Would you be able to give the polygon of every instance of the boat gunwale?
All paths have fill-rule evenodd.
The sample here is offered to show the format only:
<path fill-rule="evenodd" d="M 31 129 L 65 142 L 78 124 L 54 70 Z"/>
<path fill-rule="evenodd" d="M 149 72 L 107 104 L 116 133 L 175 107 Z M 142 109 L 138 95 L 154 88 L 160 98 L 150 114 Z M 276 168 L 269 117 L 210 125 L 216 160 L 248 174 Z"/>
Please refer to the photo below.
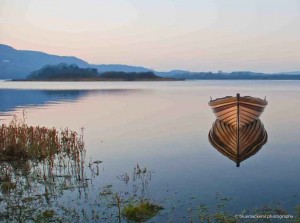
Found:
<path fill-rule="evenodd" d="M 222 105 L 220 104 L 234 102 L 238 101 L 236 96 L 227 96 L 222 98 L 217 98 L 213 100 L 211 100 L 208 104 L 211 106 Z M 244 97 L 240 97 L 239 100 L 241 102 L 245 102 L 252 103 L 264 106 L 265 106 L 269 103 L 267 101 L 259 98 L 248 96 L 242 96 Z"/>

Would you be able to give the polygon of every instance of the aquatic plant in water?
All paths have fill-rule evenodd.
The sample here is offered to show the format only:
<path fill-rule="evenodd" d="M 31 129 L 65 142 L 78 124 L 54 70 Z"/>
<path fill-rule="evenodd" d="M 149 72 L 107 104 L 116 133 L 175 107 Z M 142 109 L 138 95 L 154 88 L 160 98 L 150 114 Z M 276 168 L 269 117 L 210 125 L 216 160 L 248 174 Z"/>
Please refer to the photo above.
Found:
<path fill-rule="evenodd" d="M 131 222 L 144 222 L 148 220 L 157 215 L 159 211 L 163 209 L 163 207 L 159 205 L 152 203 L 149 201 L 141 201 L 140 203 L 134 204 L 130 204 L 125 207 L 123 211 L 123 214 L 128 221 Z"/>
<path fill-rule="evenodd" d="M 132 190 L 127 191 L 123 191 L 115 192 L 111 184 L 103 186 L 100 190 L 99 194 L 102 201 L 105 199 L 105 202 L 107 206 L 107 210 L 102 214 L 108 216 L 108 217 L 101 219 L 106 220 L 109 218 L 109 212 L 114 220 L 115 218 L 115 222 L 145 222 L 156 216 L 163 207 L 157 202 L 152 199 L 149 193 L 148 188 L 151 178 L 153 171 L 150 171 L 146 168 L 142 168 L 137 164 L 134 168 L 132 173 L 132 177 L 127 173 L 117 176 L 117 179 L 124 182 L 128 186 L 132 187 L 125 187 Z"/>
<path fill-rule="evenodd" d="M 0 125 L 0 221 L 13 222 L 47 222 L 52 221 L 59 222 L 63 222 L 62 211 L 58 206 L 58 198 L 62 196 L 65 190 L 70 190 L 79 189 L 87 186 L 85 181 L 84 170 L 85 151 L 84 147 L 83 134 L 79 135 L 75 132 L 66 129 L 58 131 L 54 128 L 49 128 L 37 126 L 30 126 L 25 123 L 25 114 L 20 120 L 15 115 L 9 125 Z"/>

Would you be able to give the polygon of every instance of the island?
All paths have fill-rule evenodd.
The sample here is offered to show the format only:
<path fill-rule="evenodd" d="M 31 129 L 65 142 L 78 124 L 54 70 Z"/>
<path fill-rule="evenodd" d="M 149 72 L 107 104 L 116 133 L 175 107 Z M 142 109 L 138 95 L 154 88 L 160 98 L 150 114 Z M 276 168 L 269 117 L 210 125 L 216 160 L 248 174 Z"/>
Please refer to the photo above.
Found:
<path fill-rule="evenodd" d="M 100 73 L 96 68 L 82 68 L 74 64 L 68 64 L 62 63 L 57 65 L 47 65 L 38 70 L 32 72 L 24 79 L 15 79 L 12 81 L 173 81 L 178 79 L 172 78 L 167 78 L 161 77 L 157 75 L 150 71 L 146 72 L 126 72 L 112 71 Z"/>

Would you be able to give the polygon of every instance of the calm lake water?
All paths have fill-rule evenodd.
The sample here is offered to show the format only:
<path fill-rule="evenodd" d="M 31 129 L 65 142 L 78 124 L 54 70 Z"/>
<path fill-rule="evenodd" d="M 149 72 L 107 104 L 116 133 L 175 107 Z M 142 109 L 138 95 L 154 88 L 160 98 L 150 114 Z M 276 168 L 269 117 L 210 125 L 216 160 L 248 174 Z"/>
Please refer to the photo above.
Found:
<path fill-rule="evenodd" d="M 296 206 L 300 204 L 300 179 L 299 175 L 300 165 L 299 159 L 300 155 L 300 81 L 200 81 L 156 82 L 49 82 L 8 82 L 0 81 L 0 124 L 9 122 L 14 114 L 20 115 L 26 109 L 28 124 L 60 128 L 68 128 L 78 131 L 83 127 L 86 153 L 86 173 L 92 180 L 85 192 L 88 199 L 80 197 L 77 190 L 67 191 L 56 199 L 67 205 L 74 206 L 74 200 L 84 208 L 92 204 L 95 211 L 102 210 L 101 204 L 97 205 L 94 199 L 105 185 L 112 185 L 113 192 L 140 191 L 166 208 L 148 222 L 188 222 L 188 215 L 202 203 L 214 208 L 218 202 L 216 198 L 225 197 L 231 199 L 226 204 L 226 209 L 232 214 L 240 214 L 244 210 L 252 210 L 266 205 L 282 207 L 293 215 Z M 242 162 L 240 168 L 236 167 L 235 163 L 217 151 L 209 142 L 208 135 L 215 118 L 208 105 L 210 98 L 223 97 L 238 93 L 262 98 L 266 97 L 269 103 L 260 118 L 268 134 L 268 141 L 257 154 Z M 147 176 L 146 185 L 132 178 L 132 173 L 137 164 L 141 167 L 146 167 L 151 176 Z M 98 165 L 99 175 L 92 175 L 88 163 L 97 160 L 104 161 Z M 128 183 L 119 179 L 127 173 L 129 177 Z M 103 221 L 116 222 L 116 217 Z"/>

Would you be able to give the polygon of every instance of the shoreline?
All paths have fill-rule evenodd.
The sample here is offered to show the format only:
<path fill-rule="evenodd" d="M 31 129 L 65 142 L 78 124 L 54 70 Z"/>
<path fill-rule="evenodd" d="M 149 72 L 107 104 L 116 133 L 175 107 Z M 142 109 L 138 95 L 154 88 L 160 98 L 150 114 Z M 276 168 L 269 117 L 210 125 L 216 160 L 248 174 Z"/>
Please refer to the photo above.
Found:
<path fill-rule="evenodd" d="M 5 81 L 20 82 L 155 82 L 174 81 L 185 81 L 185 79 L 164 78 L 152 79 L 142 79 L 144 78 L 138 79 L 132 79 L 134 80 L 127 79 L 123 79 L 105 78 L 101 78 L 97 79 L 59 79 L 35 80 L 19 79 L 15 79 L 7 80 Z"/>

